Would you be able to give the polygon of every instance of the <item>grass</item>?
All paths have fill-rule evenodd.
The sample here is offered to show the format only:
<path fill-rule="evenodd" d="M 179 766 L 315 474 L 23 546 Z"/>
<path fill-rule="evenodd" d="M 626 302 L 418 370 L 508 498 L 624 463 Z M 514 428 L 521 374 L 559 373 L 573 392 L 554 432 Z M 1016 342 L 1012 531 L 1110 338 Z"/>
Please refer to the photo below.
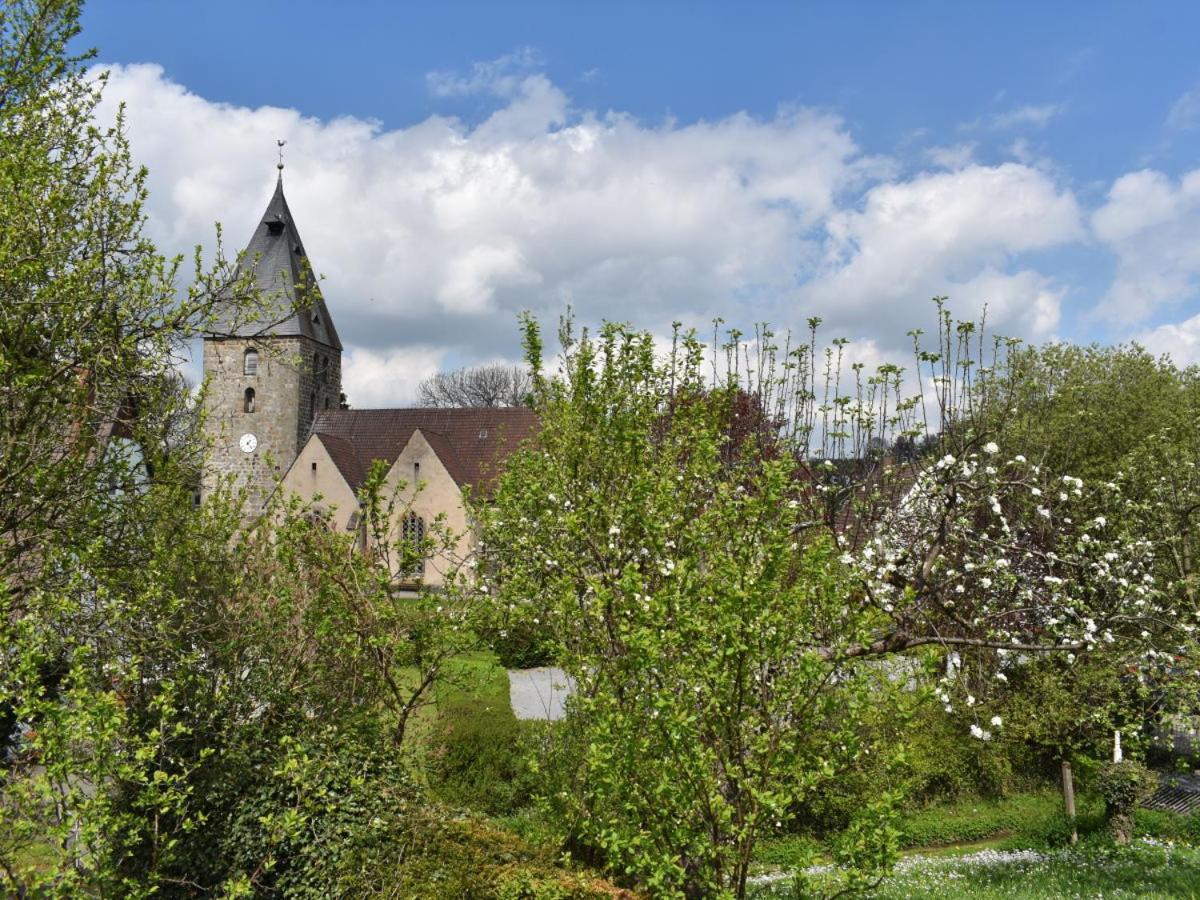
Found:
<path fill-rule="evenodd" d="M 499 664 L 493 652 L 481 650 L 456 655 L 447 661 L 443 673 L 435 682 L 426 703 L 417 710 L 410 723 L 406 739 L 410 739 L 419 756 L 424 753 L 434 730 L 439 708 L 458 700 L 473 699 L 481 701 L 489 711 L 501 716 L 512 716 L 509 698 L 509 686 L 507 674 Z M 414 685 L 419 677 L 416 669 L 403 672 Z"/>
<path fill-rule="evenodd" d="M 906 850 L 920 849 L 923 853 L 959 853 L 963 847 L 1044 847 L 1066 844 L 1069 827 L 1063 815 L 1061 797 L 1053 790 L 1015 795 L 1007 798 L 969 800 L 929 807 L 911 812 L 899 823 L 901 849 Z M 783 836 L 762 842 L 755 854 L 759 871 L 804 868 L 825 858 L 825 848 L 815 837 L 801 834 Z M 1079 826 L 1082 833 L 1099 829 L 1102 817 L 1102 805 L 1098 798 L 1080 796 L 1079 801 Z"/>
<path fill-rule="evenodd" d="M 1016 847 L 1043 847 L 1065 844 L 1070 833 L 1070 827 L 1063 811 L 1061 794 L 1048 790 L 1013 795 L 1004 799 L 970 800 L 930 807 L 912 812 L 901 823 L 901 847 L 905 849 L 949 846 L 994 839 L 1004 839 L 1005 845 Z M 1103 803 L 1098 797 L 1082 795 L 1078 798 L 1078 828 L 1082 834 L 1101 829 L 1103 820 Z"/>
<path fill-rule="evenodd" d="M 1044 900 L 1073 897 L 1120 898 L 1200 898 L 1200 848 L 1141 842 L 1121 848 L 1096 843 L 1047 851 L 1018 851 L 976 850 L 966 855 L 946 856 L 913 855 L 901 861 L 896 870 L 870 896 L 879 900 L 926 898 L 933 900 L 997 900 L 1013 898 Z M 758 885 L 750 894 L 751 900 L 773 900 L 796 896 L 789 879 Z M 830 886 L 819 873 L 811 876 L 807 887 L 818 894 Z"/>
<path fill-rule="evenodd" d="M 895 871 L 872 896 L 880 898 L 959 898 L 985 900 L 996 898 L 1122 897 L 1200 897 L 1200 815 L 1191 817 L 1141 810 L 1134 816 L 1138 840 L 1129 847 L 1119 848 L 1107 843 L 1100 799 L 1086 795 L 1079 797 L 1081 845 L 1066 847 L 1069 831 L 1061 810 L 1061 798 L 1051 790 L 995 800 L 964 801 L 913 811 L 900 822 L 902 858 Z M 791 835 L 764 842 L 757 854 L 757 873 L 787 873 L 829 863 L 823 844 L 809 836 Z M 760 900 L 793 896 L 790 879 L 782 878 L 761 884 L 751 896 Z"/>
<path fill-rule="evenodd" d="M 1094 847 L 1027 855 L 981 854 L 946 860 L 925 860 L 887 879 L 875 896 L 883 900 L 897 898 L 961 898 L 965 900 L 991 900 L 1001 898 L 1063 898 L 1067 897 L 1142 898 L 1200 897 L 1200 849 L 1189 847 L 1168 847 L 1137 843 L 1126 848 Z"/>

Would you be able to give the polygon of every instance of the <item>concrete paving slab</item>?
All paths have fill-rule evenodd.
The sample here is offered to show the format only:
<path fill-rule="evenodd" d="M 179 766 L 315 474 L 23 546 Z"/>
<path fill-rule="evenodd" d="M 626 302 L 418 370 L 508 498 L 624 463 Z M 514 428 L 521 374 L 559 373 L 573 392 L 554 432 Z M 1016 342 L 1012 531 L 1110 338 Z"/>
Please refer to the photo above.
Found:
<path fill-rule="evenodd" d="M 516 719 L 523 720 L 557 721 L 565 716 L 565 701 L 574 691 L 574 682 L 562 669 L 555 667 L 539 667 L 525 670 L 507 670 L 510 686 L 510 700 Z"/>

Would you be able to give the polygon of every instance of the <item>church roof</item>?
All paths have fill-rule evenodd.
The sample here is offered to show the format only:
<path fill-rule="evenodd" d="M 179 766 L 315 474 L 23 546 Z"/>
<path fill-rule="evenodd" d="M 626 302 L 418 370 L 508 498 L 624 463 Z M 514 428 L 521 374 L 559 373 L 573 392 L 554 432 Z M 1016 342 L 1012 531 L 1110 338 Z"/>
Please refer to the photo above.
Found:
<path fill-rule="evenodd" d="M 349 486 L 357 492 L 376 458 L 392 464 L 418 429 L 460 487 L 470 486 L 478 492 L 488 492 L 508 456 L 537 431 L 538 417 L 530 408 L 511 408 L 416 408 L 349 410 L 326 410 L 317 412 L 311 430 L 321 440 Z"/>
<path fill-rule="evenodd" d="M 255 313 L 251 322 L 240 321 L 248 314 L 230 297 L 211 333 L 215 336 L 303 336 L 340 351 L 342 347 L 286 200 L 280 175 L 273 195 L 246 248 L 238 259 L 238 275 L 253 270 L 255 285 L 260 292 L 265 308 Z"/>

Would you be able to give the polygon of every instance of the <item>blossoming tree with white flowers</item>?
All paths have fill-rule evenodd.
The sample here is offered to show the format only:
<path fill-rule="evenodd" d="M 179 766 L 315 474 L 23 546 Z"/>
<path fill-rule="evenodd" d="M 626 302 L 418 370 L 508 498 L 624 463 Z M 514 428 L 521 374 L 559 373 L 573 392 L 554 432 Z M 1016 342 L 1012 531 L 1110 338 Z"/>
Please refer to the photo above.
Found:
<path fill-rule="evenodd" d="M 657 353 L 653 337 L 614 324 L 578 340 L 566 328 L 558 375 L 545 374 L 538 326 L 528 321 L 526 341 L 542 428 L 537 445 L 511 459 L 491 505 L 480 509 L 486 574 L 479 589 L 496 628 L 530 622 L 547 630 L 578 687 L 567 722 L 583 749 L 572 781 L 554 801 L 574 841 L 663 896 L 743 896 L 753 844 L 839 771 L 871 751 L 860 726 L 879 660 L 935 646 L 1002 675 L 1007 660 L 1045 655 L 1133 654 L 1147 660 L 1178 651 L 1187 633 L 1168 621 L 1150 542 L 1086 511 L 1094 492 L 1118 492 L 1004 453 L 985 427 L 1006 395 L 1002 343 L 988 368 L 964 354 L 978 334 L 944 318 L 939 351 L 919 356 L 933 371 L 937 453 L 899 458 L 885 449 L 895 436 L 921 437 L 920 400 L 902 398 L 903 372 L 889 366 L 870 376 L 852 365 L 853 395 L 840 391 L 843 345 L 778 349 L 769 330 L 757 334 L 758 356 L 748 357 L 735 333 L 723 358 L 691 335 L 677 333 L 669 354 Z M 871 798 L 837 847 L 850 886 L 871 883 L 894 858 L 886 796 Z M 734 402 L 748 393 L 776 424 L 770 437 L 743 434 L 731 453 Z M 971 733 L 984 740 L 1003 727 L 1003 717 L 970 722 Z M 948 676 L 940 690 L 953 709 L 961 680 Z"/>

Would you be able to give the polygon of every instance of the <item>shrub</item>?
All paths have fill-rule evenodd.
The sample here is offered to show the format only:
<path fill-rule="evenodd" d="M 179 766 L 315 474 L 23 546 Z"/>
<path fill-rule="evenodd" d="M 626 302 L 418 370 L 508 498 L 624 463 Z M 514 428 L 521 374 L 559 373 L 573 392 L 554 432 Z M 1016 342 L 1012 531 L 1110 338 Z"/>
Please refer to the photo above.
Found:
<path fill-rule="evenodd" d="M 1106 764 L 1097 774 L 1096 785 L 1105 802 L 1107 816 L 1114 840 L 1123 844 L 1129 842 L 1133 831 L 1133 812 L 1140 802 L 1149 797 L 1157 787 L 1157 775 L 1140 763 L 1132 760 Z"/>
<path fill-rule="evenodd" d="M 506 704 L 461 696 L 445 702 L 440 709 L 430 744 L 428 772 L 433 789 L 445 802 L 492 815 L 506 815 L 529 805 L 534 786 L 531 772 L 526 762 L 527 733 L 533 730 L 518 722 Z"/>
<path fill-rule="evenodd" d="M 932 807 L 915 812 L 904 818 L 900 825 L 902 846 L 910 848 L 973 842 L 1003 835 L 1010 835 L 1023 846 L 1065 846 L 1069 841 L 1071 827 L 1062 810 L 1061 798 L 1050 792 L 1016 795 L 1002 800 L 962 800 L 953 804 Z M 1080 830 L 1085 832 L 1101 825 L 1099 805 L 1092 800 L 1080 797 L 1078 821 Z"/>
<path fill-rule="evenodd" d="M 1134 813 L 1134 828 L 1137 835 L 1150 837 L 1158 839 L 1184 842 L 1195 845 L 1200 845 L 1200 812 L 1185 815 L 1159 810 L 1137 809 Z"/>
<path fill-rule="evenodd" d="M 356 741 L 335 729 L 302 743 L 292 739 L 283 740 L 281 758 L 275 758 L 273 777 L 260 779 L 245 796 L 227 798 L 233 805 L 232 814 L 221 830 L 219 857 L 228 861 L 229 874 L 223 889 L 232 896 L 274 894 L 297 898 L 339 896 L 343 879 L 363 866 L 370 867 L 387 849 L 382 843 L 392 840 L 408 847 L 422 842 L 422 798 L 386 744 Z"/>
<path fill-rule="evenodd" d="M 371 898 L 405 898 L 409 900 L 442 900 L 446 898 L 469 898 L 479 900 L 630 900 L 631 895 L 582 871 L 564 868 L 549 849 L 532 846 L 509 832 L 479 818 L 452 816 L 426 804 L 402 832 L 380 834 L 378 842 L 352 866 L 343 866 L 335 896 Z"/>
<path fill-rule="evenodd" d="M 507 621 L 503 626 L 490 626 L 481 630 L 484 640 L 497 655 L 502 666 L 507 669 L 523 669 L 551 665 L 555 662 L 555 654 L 551 637 L 546 630 L 530 621 Z"/>

